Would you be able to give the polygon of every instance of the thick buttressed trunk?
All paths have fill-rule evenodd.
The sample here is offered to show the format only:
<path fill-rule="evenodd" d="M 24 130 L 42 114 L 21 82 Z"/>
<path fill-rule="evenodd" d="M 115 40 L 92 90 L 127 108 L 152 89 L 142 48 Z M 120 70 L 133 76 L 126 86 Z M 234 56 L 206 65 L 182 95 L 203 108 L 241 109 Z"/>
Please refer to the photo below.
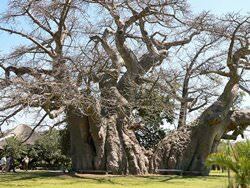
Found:
<path fill-rule="evenodd" d="M 181 169 L 187 171 L 198 171 L 205 175 L 209 173 L 205 165 L 205 161 L 208 155 L 216 150 L 218 144 L 223 135 L 227 132 L 229 125 L 231 121 L 232 113 L 230 110 L 233 102 L 237 95 L 238 91 L 238 80 L 237 75 L 229 80 L 223 92 L 216 102 L 214 103 L 204 111 L 193 126 L 186 126 L 182 127 L 173 133 L 167 136 L 159 145 L 152 157 L 150 168 L 152 172 L 153 171 L 160 168 L 170 168 Z"/>
<path fill-rule="evenodd" d="M 145 155 L 145 151 L 140 146 L 137 140 L 133 131 L 128 129 L 128 124 L 123 119 L 119 119 L 115 114 L 105 119 L 107 133 L 106 131 L 106 140 L 105 144 L 106 154 L 106 170 L 110 171 L 116 174 L 144 174 L 148 172 L 148 160 Z"/>
<path fill-rule="evenodd" d="M 79 116 L 79 114 L 73 113 L 68 113 L 68 124 L 71 137 L 71 150 L 73 170 L 77 171 L 100 170 L 108 171 L 114 174 L 144 174 L 148 172 L 148 168 L 149 164 L 148 159 L 146 156 L 146 151 L 142 148 L 140 146 L 137 140 L 133 131 L 129 129 L 128 125 L 124 119 L 120 119 L 115 115 L 103 118 L 101 122 L 95 120 L 90 117 L 84 116 Z"/>
<path fill-rule="evenodd" d="M 158 169 L 180 169 L 186 171 L 198 171 L 205 175 L 208 173 L 208 169 L 206 169 L 205 165 L 205 161 L 208 155 L 216 150 L 218 144 L 223 133 L 220 127 L 205 125 L 203 126 L 196 125 L 194 126 L 184 126 L 179 129 L 166 137 L 159 145 L 159 146 L 153 154 L 150 166 L 150 171 L 153 172 Z"/>
<path fill-rule="evenodd" d="M 202 123 L 197 122 L 197 124 L 192 126 L 184 126 L 174 132 L 163 139 L 154 153 L 150 162 L 150 171 L 153 172 L 158 169 L 165 168 L 180 169 L 186 171 L 197 171 L 206 176 L 209 172 L 205 165 L 205 161 L 208 155 L 216 151 L 218 145 L 221 138 L 227 137 L 227 139 L 236 139 L 239 134 L 250 125 L 250 110 L 241 110 L 237 111 L 229 111 L 228 115 L 221 124 L 212 125 L 208 123 Z M 224 134 L 230 131 L 234 131 L 234 133 L 230 135 L 226 135 Z"/>

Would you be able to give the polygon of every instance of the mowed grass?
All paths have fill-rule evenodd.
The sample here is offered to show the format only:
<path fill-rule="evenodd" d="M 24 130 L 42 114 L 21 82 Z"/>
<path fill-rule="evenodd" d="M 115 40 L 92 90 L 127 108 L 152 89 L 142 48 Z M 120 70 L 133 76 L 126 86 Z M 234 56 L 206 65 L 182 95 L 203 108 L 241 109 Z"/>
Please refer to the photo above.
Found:
<path fill-rule="evenodd" d="M 42 171 L 34 171 L 30 172 L 20 172 L 16 173 L 0 174 L 0 188 L 4 188 L 19 187 L 27 188 L 31 187 L 38 188 L 227 188 L 227 179 L 225 174 L 217 173 L 212 173 L 212 175 L 205 177 L 192 177 L 170 176 L 155 176 L 157 175 L 149 176 L 119 176 L 85 175 L 65 175 L 61 173 L 50 172 Z"/>

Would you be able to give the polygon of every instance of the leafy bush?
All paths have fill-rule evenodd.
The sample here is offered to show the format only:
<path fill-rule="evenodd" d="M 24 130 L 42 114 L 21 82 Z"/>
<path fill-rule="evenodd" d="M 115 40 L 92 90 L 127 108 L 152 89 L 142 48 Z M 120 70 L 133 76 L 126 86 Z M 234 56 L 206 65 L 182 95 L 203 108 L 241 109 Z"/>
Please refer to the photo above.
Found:
<path fill-rule="evenodd" d="M 42 167 L 53 168 L 60 168 L 63 170 L 71 168 L 71 161 L 68 155 L 65 154 L 66 152 L 64 147 L 66 147 L 65 141 L 62 143 L 63 140 L 66 140 L 66 135 L 60 133 L 62 132 L 57 130 L 53 130 L 45 133 L 33 144 L 35 145 L 30 145 L 22 144 L 22 142 L 15 137 L 8 138 L 4 147 L 3 151 L 2 156 L 13 156 L 14 160 L 15 166 L 20 165 L 25 155 L 28 155 L 31 160 L 30 163 L 32 167 L 38 167 L 36 166 Z"/>
<path fill-rule="evenodd" d="M 19 165 L 22 159 L 28 152 L 28 146 L 24 144 L 21 143 L 21 141 L 14 137 L 9 137 L 11 138 L 6 139 L 6 144 L 3 148 L 3 151 L 2 156 L 12 156 L 14 159 L 14 166 L 15 166 Z"/>
<path fill-rule="evenodd" d="M 223 151 L 225 152 L 215 153 L 210 155 L 207 160 L 207 165 L 210 166 L 214 164 L 216 164 L 227 168 L 231 170 L 235 173 L 235 178 L 237 185 L 237 186 L 241 186 L 242 188 L 246 188 L 250 183 L 250 141 L 248 140 L 244 142 L 239 142 L 234 145 L 235 146 L 230 146 L 229 150 Z"/>
<path fill-rule="evenodd" d="M 51 130 L 53 131 L 49 131 L 43 135 L 40 139 L 37 140 L 31 149 L 29 153 L 32 158 L 36 159 L 34 165 L 36 166 L 51 167 L 55 167 L 68 168 L 70 165 L 70 158 L 63 154 L 61 140 L 61 136 L 59 131 L 57 130 Z"/>

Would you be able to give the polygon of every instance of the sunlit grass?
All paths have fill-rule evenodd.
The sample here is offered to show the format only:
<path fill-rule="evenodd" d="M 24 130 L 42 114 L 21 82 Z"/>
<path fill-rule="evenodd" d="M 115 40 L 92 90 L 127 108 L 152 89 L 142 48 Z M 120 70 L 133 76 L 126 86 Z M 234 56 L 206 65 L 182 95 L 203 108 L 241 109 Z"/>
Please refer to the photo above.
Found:
<path fill-rule="evenodd" d="M 170 176 L 145 176 L 141 177 L 127 176 L 109 176 L 83 175 L 79 176 L 73 175 L 64 175 L 59 173 L 40 171 L 34 172 L 24 172 L 4 174 L 0 174 L 0 188 L 20 187 L 49 188 L 124 188 L 177 188 L 227 188 L 227 179 L 225 174 L 219 173 L 214 173 L 210 176 L 206 177 L 192 177 Z"/>

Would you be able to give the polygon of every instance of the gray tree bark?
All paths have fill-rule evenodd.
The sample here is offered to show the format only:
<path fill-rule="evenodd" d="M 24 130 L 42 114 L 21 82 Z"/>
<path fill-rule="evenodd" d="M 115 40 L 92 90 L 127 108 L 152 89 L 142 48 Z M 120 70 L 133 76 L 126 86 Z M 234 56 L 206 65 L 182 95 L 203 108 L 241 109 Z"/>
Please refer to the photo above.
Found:
<path fill-rule="evenodd" d="M 133 131 L 128 128 L 128 124 L 126 124 L 126 121 L 120 118 L 116 115 L 109 116 L 102 119 L 102 125 L 98 126 L 95 122 L 86 116 L 79 117 L 77 114 L 68 113 L 68 123 L 71 139 L 71 151 L 73 170 L 77 171 L 92 170 L 102 170 L 111 172 L 114 174 L 144 174 L 148 172 L 148 166 L 149 162 L 146 156 L 146 151 L 142 148 L 140 146 L 137 140 Z"/>
<path fill-rule="evenodd" d="M 70 134 L 71 146 L 70 145 L 71 151 L 72 167 L 74 171 L 85 170 L 89 170 L 93 169 L 93 158 L 95 154 L 95 150 L 90 132 L 90 127 L 87 116 L 82 116 L 78 113 L 74 111 L 70 110 L 67 114 L 68 127 L 69 129 Z"/>
<path fill-rule="evenodd" d="M 148 172 L 149 161 L 146 155 L 146 151 L 142 148 L 140 146 L 136 138 L 134 131 L 129 129 L 130 125 L 129 116 L 129 110 L 127 107 L 127 101 L 113 85 L 115 82 L 113 76 L 106 75 L 100 84 L 101 96 L 102 98 L 100 107 L 93 107 L 88 109 L 88 116 L 77 117 L 77 113 L 73 114 L 71 109 L 68 118 L 71 135 L 72 161 L 80 161 L 78 162 L 73 162 L 73 166 L 75 171 L 90 170 L 103 170 L 111 172 L 114 174 L 144 174 Z M 81 161 L 86 161 L 83 166 Z M 109 79 L 109 83 L 105 81 Z"/>

